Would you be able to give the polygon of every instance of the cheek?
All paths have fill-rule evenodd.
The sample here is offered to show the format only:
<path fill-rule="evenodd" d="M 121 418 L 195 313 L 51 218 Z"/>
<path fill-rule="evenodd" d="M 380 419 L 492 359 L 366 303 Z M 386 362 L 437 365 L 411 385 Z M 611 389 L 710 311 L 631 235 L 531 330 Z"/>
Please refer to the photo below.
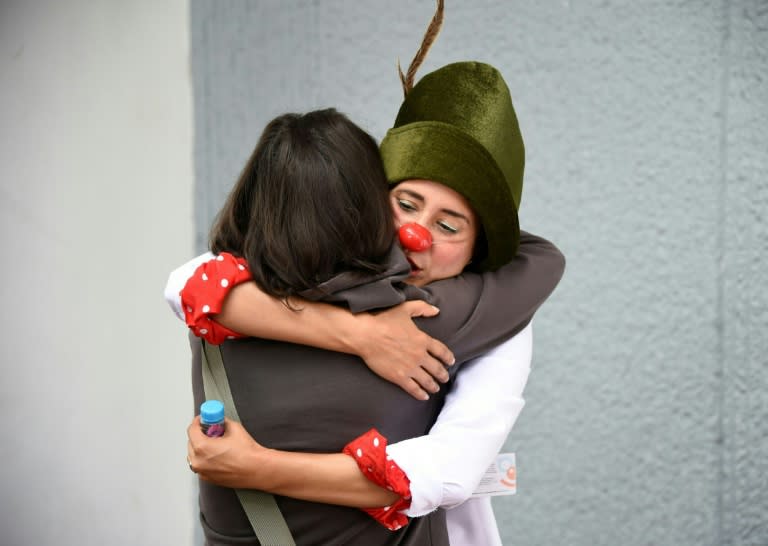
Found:
<path fill-rule="evenodd" d="M 448 278 L 460 274 L 470 259 L 471 255 L 471 245 L 454 245 L 446 244 L 444 245 L 437 245 L 433 247 L 432 264 L 436 273 L 439 271 L 441 278 Z"/>
<path fill-rule="evenodd" d="M 393 205 L 393 217 L 394 223 L 396 228 L 398 228 L 406 222 L 403 217 L 403 212 L 400 208 Z"/>

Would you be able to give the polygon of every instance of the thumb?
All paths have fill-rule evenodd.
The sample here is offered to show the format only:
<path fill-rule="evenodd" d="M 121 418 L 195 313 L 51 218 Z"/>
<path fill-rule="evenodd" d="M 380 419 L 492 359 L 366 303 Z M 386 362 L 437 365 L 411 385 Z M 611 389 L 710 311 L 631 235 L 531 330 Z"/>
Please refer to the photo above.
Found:
<path fill-rule="evenodd" d="M 407 302 L 406 304 L 408 312 L 411 317 L 433 317 L 439 313 L 439 309 L 436 307 L 424 301 L 419 300 L 417 301 Z"/>
<path fill-rule="evenodd" d="M 199 440 L 200 436 L 205 436 L 201 429 L 200 418 L 198 414 L 192 421 L 187 429 L 188 440 Z"/>

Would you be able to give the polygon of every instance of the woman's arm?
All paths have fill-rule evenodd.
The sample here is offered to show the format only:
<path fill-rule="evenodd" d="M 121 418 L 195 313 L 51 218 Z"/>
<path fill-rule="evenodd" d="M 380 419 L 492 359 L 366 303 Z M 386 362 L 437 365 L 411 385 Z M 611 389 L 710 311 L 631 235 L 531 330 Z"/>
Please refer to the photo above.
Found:
<path fill-rule="evenodd" d="M 427 399 L 429 394 L 439 391 L 438 382 L 445 383 L 448 379 L 446 368 L 455 362 L 452 353 L 444 344 L 421 331 L 413 322 L 413 317 L 432 317 L 440 310 L 422 301 L 407 302 L 375 315 L 368 313 L 354 314 L 338 306 L 291 297 L 289 308 L 284 301 L 267 295 L 254 282 L 243 282 L 245 278 L 234 258 L 218 261 L 210 252 L 197 257 L 178 268 L 170 274 L 164 293 L 171 308 L 198 335 L 212 334 L 217 324 L 225 327 L 227 332 L 306 345 L 360 356 L 374 373 L 402 388 L 417 399 Z M 211 325 L 201 324 L 200 320 L 206 321 Z"/>
<path fill-rule="evenodd" d="M 188 457 L 190 465 L 201 478 L 226 487 L 255 489 L 308 501 L 319 502 L 362 508 L 390 505 L 400 498 L 397 494 L 374 484 L 363 475 L 352 457 L 342 453 L 326 454 L 292 452 L 269 449 L 257 443 L 239 423 L 227 419 L 225 435 L 217 438 L 208 438 L 201 430 L 198 415 L 188 427 Z"/>
<path fill-rule="evenodd" d="M 193 275 L 198 267 L 202 264 L 216 258 L 211 252 L 207 252 L 196 257 L 177 268 L 171 272 L 167 281 L 164 291 L 164 296 L 166 301 L 179 319 L 185 321 L 185 314 L 182 308 L 181 298 L 180 294 L 186 283 Z"/>
<path fill-rule="evenodd" d="M 414 324 L 413 317 L 434 317 L 440 310 L 422 301 L 406 302 L 376 314 L 366 313 L 354 314 L 339 306 L 318 302 L 292 299 L 291 304 L 301 310 L 292 312 L 282 302 L 263 293 L 254 282 L 239 284 L 232 290 L 216 320 L 231 329 L 251 336 L 302 344 L 356 355 L 362 358 L 370 369 L 379 376 L 399 386 L 418 399 L 426 399 L 429 394 L 439 391 L 438 381 L 445 384 L 449 378 L 445 365 L 451 366 L 454 361 L 452 353 L 442 342 L 427 335 Z"/>
<path fill-rule="evenodd" d="M 410 479 L 411 506 L 405 513 L 410 516 L 423 515 L 439 507 L 454 507 L 470 496 L 501 447 L 523 406 L 522 394 L 529 372 L 532 336 L 529 325 L 522 332 L 487 355 L 477 359 L 459 373 L 436 423 L 428 435 L 399 442 L 388 447 L 387 452 Z M 316 454 L 287 452 L 263 448 L 237 423 L 228 423 L 225 437 L 208 439 L 200 430 L 199 417 L 188 428 L 189 442 L 188 451 L 191 464 L 201 477 L 223 486 L 256 489 L 304 500 L 364 508 L 390 505 L 400 497 L 366 479 L 353 458 L 344 454 Z"/>

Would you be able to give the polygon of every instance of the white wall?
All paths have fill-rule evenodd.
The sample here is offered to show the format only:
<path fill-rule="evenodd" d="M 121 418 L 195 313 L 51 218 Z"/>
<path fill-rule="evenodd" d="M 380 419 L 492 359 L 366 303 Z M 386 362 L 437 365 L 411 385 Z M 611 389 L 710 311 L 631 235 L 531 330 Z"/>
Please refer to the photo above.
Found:
<path fill-rule="evenodd" d="M 193 481 L 185 462 L 185 429 L 192 411 L 186 339 L 162 301 L 162 289 L 168 270 L 192 252 L 192 108 L 189 69 L 188 5 L 186 1 L 156 2 L 16 1 L 0 4 L 0 227 L 3 257 L 0 272 L 0 301 L 3 307 L 0 394 L 0 413 L 6 428 L 0 447 L 0 542 L 5 545 L 162 545 L 191 544 L 193 535 Z"/>

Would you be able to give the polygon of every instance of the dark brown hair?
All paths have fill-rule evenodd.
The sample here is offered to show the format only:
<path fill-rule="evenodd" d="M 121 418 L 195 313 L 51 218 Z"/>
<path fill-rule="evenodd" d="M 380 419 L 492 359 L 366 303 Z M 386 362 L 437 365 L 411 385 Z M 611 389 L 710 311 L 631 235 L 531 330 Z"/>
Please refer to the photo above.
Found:
<path fill-rule="evenodd" d="M 215 254 L 225 251 L 245 258 L 257 284 L 268 294 L 284 298 L 314 287 L 342 271 L 377 273 L 384 270 L 386 258 L 394 237 L 392 213 L 388 197 L 388 187 L 376 143 L 372 137 L 333 108 L 302 114 L 284 114 L 274 119 L 266 126 L 256 147 L 218 216 L 210 236 L 210 248 Z"/>

